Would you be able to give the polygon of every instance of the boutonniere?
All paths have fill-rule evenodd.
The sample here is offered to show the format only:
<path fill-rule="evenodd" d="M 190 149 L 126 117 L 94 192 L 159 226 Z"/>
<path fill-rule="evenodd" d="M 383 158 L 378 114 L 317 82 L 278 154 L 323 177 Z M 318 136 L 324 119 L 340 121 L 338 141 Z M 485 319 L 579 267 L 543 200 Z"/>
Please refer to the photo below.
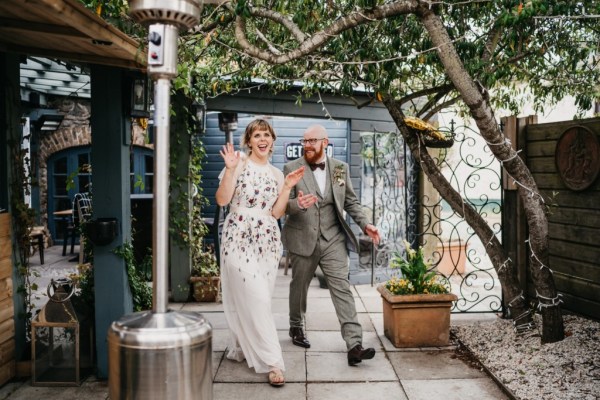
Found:
<path fill-rule="evenodd" d="M 335 167 L 333 177 L 335 182 L 340 186 L 344 186 L 345 184 L 345 174 L 344 167 L 343 165 L 339 165 Z"/>

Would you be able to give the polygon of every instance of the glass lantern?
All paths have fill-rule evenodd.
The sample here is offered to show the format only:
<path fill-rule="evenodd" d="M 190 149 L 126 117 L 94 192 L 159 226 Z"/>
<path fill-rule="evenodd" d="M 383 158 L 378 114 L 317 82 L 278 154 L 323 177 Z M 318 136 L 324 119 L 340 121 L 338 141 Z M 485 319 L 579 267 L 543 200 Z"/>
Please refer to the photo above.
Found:
<path fill-rule="evenodd" d="M 92 362 L 92 351 L 91 328 L 89 323 L 84 324 L 85 329 L 83 329 L 78 315 L 70 299 L 75 289 L 73 282 L 69 279 L 62 278 L 56 280 L 52 279 L 48 287 L 48 294 L 49 300 L 32 322 L 32 386 L 79 386 L 83 376 L 87 374 L 91 368 Z M 85 344 L 82 358 L 80 339 L 83 335 Z"/>

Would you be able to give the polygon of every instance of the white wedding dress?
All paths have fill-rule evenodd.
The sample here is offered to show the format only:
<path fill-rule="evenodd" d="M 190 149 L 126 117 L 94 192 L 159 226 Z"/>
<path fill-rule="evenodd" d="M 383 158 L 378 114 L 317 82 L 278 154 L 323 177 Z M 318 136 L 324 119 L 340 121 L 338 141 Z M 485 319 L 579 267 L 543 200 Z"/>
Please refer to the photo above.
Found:
<path fill-rule="evenodd" d="M 221 261 L 222 291 L 224 311 L 230 330 L 230 341 L 227 352 L 227 358 L 239 361 L 246 359 L 248 366 L 255 369 L 256 373 L 265 373 L 275 368 L 284 371 L 284 363 L 271 308 L 271 303 L 277 271 L 282 252 L 279 229 L 276 220 L 271 213 L 272 207 L 278 197 L 279 189 L 283 183 L 283 173 L 269 164 L 263 166 L 246 159 L 236 171 L 235 190 L 230 205 L 230 209 L 224 220 L 221 242 Z"/>

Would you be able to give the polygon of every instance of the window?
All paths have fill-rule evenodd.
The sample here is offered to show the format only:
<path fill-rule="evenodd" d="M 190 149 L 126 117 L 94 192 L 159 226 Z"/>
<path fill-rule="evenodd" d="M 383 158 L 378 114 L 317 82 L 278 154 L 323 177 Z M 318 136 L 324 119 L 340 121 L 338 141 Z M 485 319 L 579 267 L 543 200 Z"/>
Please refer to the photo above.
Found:
<path fill-rule="evenodd" d="M 138 195 L 151 195 L 153 191 L 154 168 L 153 161 L 154 159 L 153 150 L 143 147 L 134 146 L 130 158 L 130 188 L 132 197 L 136 197 Z"/>
<path fill-rule="evenodd" d="M 62 242 L 65 229 L 65 224 L 69 223 L 67 218 L 54 216 L 54 212 L 59 211 L 72 209 L 72 200 L 75 194 L 81 192 L 89 192 L 91 188 L 90 151 L 90 146 L 70 148 L 52 155 L 48 161 L 48 227 L 53 238 L 58 241 Z"/>

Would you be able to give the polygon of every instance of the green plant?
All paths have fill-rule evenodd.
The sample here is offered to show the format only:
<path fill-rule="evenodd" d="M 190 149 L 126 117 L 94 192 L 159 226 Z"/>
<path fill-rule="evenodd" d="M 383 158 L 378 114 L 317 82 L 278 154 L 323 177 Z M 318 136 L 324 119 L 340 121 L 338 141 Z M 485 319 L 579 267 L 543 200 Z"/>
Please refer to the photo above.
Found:
<path fill-rule="evenodd" d="M 16 285 L 17 291 L 22 300 L 22 308 L 17 315 L 24 320 L 26 340 L 31 341 L 31 322 L 35 306 L 33 302 L 34 292 L 39 289 L 35 279 L 41 275 L 30 268 L 29 260 L 31 255 L 31 239 L 29 235 L 35 223 L 35 212 L 24 200 L 24 195 L 31 195 L 31 187 L 34 183 L 30 168 L 30 160 L 26 151 L 21 148 L 23 138 L 20 134 L 16 139 L 9 139 L 8 146 L 11 152 L 12 166 L 12 172 L 10 184 L 11 224 L 14 239 L 12 243 L 15 265 L 18 272 Z"/>
<path fill-rule="evenodd" d="M 198 252 L 192 252 L 193 262 L 190 280 L 192 286 L 194 298 L 198 301 L 218 301 L 220 290 L 220 270 L 212 247 L 207 247 Z"/>
<path fill-rule="evenodd" d="M 397 251 L 391 261 L 391 268 L 400 269 L 402 277 L 393 277 L 385 283 L 385 288 L 395 295 L 418 294 L 444 294 L 449 293 L 449 288 L 442 278 L 436 274 L 424 259 L 422 246 L 416 250 L 411 248 L 410 243 L 404 241 L 406 249 L 406 257 Z"/>
<path fill-rule="evenodd" d="M 192 267 L 191 276 L 196 277 L 200 277 L 219 276 L 220 272 L 219 266 L 217 262 L 213 247 L 211 246 L 207 246 L 207 249 L 192 253 Z"/>
<path fill-rule="evenodd" d="M 92 322 L 94 320 L 95 308 L 94 272 L 92 263 L 79 264 L 77 267 L 77 273 L 69 275 L 69 277 L 77 287 L 75 294 L 72 298 L 72 302 L 75 308 L 78 312 L 87 315 Z"/>
<path fill-rule="evenodd" d="M 114 251 L 115 254 L 123 258 L 125 262 L 129 285 L 132 297 L 134 311 L 139 311 L 151 309 L 152 305 L 152 288 L 147 283 L 144 276 L 136 266 L 136 263 L 133 246 L 131 242 L 126 242 L 121 246 L 117 247 Z M 143 264 L 148 263 L 147 258 L 141 263 Z M 150 257 L 152 256 L 148 254 L 146 258 Z"/>

